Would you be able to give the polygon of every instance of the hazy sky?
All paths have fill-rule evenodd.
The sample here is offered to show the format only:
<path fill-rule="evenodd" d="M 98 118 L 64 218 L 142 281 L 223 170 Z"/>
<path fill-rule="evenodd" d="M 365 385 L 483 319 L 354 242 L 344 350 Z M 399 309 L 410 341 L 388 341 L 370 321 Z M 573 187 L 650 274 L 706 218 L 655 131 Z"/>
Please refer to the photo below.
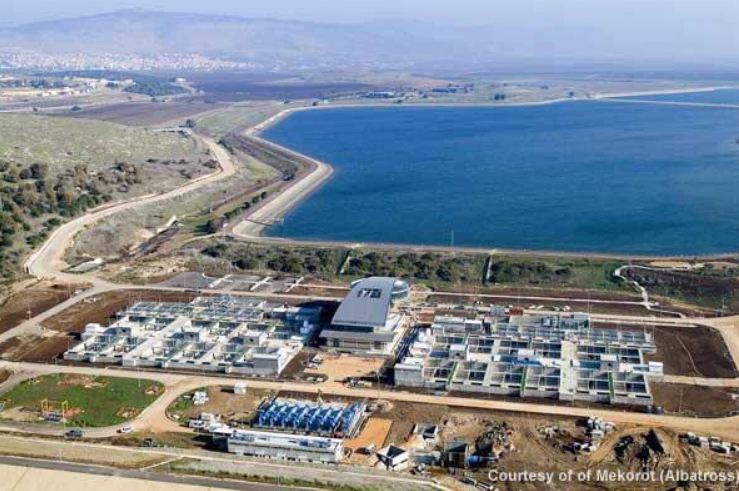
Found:
<path fill-rule="evenodd" d="M 0 0 L 0 24 L 7 26 L 22 23 L 114 11 L 125 8 L 236 15 L 246 17 L 268 17 L 294 20 L 355 23 L 377 20 L 415 20 L 445 24 L 492 26 L 508 33 L 509 37 L 535 43 L 537 32 L 553 31 L 561 34 L 547 37 L 547 43 L 560 41 L 567 54 L 595 53 L 632 58 L 642 57 L 726 61 L 739 64 L 739 0 Z M 588 44 L 598 41 L 600 48 L 596 49 Z M 586 40 L 582 46 L 578 44 L 578 39 Z"/>
<path fill-rule="evenodd" d="M 459 24 L 510 24 L 524 23 L 534 26 L 556 24 L 605 29 L 628 29 L 641 25 L 650 25 L 659 30 L 663 25 L 700 24 L 709 32 L 716 29 L 734 29 L 739 15 L 739 0 L 206 0 L 0 0 L 0 23 L 13 24 L 96 13 L 134 7 L 161 10 L 230 14 L 252 17 L 270 17 L 333 22 L 358 22 L 381 19 L 410 19 Z"/>

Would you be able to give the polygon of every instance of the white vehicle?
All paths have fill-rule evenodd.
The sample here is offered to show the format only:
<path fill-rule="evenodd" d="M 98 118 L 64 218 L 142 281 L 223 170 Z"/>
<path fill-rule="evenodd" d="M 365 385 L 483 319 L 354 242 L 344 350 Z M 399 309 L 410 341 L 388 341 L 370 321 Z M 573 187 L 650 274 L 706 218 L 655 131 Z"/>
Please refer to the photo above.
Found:
<path fill-rule="evenodd" d="M 134 429 L 132 426 L 128 425 L 126 426 L 124 426 L 118 429 L 118 433 L 123 434 L 133 433 Z"/>

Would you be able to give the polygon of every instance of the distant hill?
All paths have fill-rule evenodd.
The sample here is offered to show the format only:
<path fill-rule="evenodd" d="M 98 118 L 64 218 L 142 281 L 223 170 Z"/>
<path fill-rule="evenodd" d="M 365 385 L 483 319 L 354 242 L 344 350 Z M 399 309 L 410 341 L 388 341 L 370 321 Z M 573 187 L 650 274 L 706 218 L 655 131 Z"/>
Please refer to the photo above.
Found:
<path fill-rule="evenodd" d="M 265 67 L 282 65 L 294 68 L 302 66 L 332 68 L 343 66 L 376 68 L 387 66 L 451 66 L 460 64 L 471 65 L 509 59 L 542 59 L 553 56 L 565 56 L 572 45 L 597 47 L 601 42 L 597 33 L 579 31 L 575 29 L 530 32 L 523 28 L 505 29 L 488 27 L 462 28 L 411 22 L 377 22 L 361 24 L 333 24 L 181 13 L 156 12 L 135 9 L 90 16 L 34 23 L 0 30 L 0 52 L 36 52 L 45 54 L 134 55 L 153 57 L 169 54 L 192 54 L 252 63 Z"/>

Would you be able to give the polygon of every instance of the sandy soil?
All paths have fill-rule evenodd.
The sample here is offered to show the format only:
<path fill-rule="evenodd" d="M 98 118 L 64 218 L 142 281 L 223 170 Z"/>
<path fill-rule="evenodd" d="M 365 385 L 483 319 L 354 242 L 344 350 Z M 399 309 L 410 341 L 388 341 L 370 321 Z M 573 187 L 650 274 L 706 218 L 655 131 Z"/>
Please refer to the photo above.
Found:
<path fill-rule="evenodd" d="M 135 302 L 142 301 L 188 302 L 195 298 L 194 294 L 176 292 L 141 290 L 127 290 L 123 291 L 114 291 L 91 297 L 80 302 L 43 322 L 44 327 L 62 333 L 80 333 L 88 323 L 97 323 L 106 324 L 110 317 Z"/>
<path fill-rule="evenodd" d="M 44 281 L 23 290 L 10 297 L 0 308 L 0 332 L 4 332 L 16 326 L 30 317 L 35 316 L 64 301 L 71 297 L 77 289 L 85 288 L 85 285 L 65 285 L 58 283 Z"/>
<path fill-rule="evenodd" d="M 332 356 L 322 353 L 321 354 L 324 361 L 316 369 L 306 368 L 304 373 L 312 375 L 325 375 L 328 383 L 332 382 L 339 383 L 348 378 L 355 377 L 364 377 L 371 376 L 375 373 L 383 366 L 385 359 L 380 357 L 361 357 L 342 354 L 338 356 Z"/>
<path fill-rule="evenodd" d="M 369 417 L 365 423 L 360 433 L 354 438 L 346 440 L 345 445 L 346 447 L 355 451 L 358 449 L 374 445 L 377 450 L 384 446 L 393 423 L 391 419 L 375 417 Z"/>

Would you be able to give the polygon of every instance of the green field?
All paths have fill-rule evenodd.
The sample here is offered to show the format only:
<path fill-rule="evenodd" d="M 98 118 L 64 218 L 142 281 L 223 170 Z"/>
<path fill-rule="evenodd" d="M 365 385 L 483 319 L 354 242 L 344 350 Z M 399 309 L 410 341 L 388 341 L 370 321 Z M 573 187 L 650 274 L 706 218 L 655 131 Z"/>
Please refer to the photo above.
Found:
<path fill-rule="evenodd" d="M 269 245 L 212 239 L 189 244 L 184 248 L 188 257 L 199 257 L 204 259 L 192 263 L 193 268 L 212 266 L 208 273 L 224 274 L 234 269 L 264 273 L 309 274 L 328 279 L 352 279 L 375 275 L 401 277 L 433 287 L 446 287 L 450 284 L 474 286 L 535 287 L 631 291 L 631 287 L 613 276 L 613 272 L 624 262 L 613 260 L 563 257 L 498 255 L 489 257 L 491 264 L 489 277 L 483 282 L 487 254 L 472 252 L 426 252 L 395 250 L 354 249 L 350 251 L 346 248 L 281 245 Z"/>
<path fill-rule="evenodd" d="M 157 131 L 91 120 L 9 113 L 0 115 L 0 291 L 19 274 L 21 260 L 30 250 L 43 242 L 53 230 L 67 219 L 78 215 L 91 208 L 116 199 L 133 197 L 174 188 L 195 177 L 212 172 L 217 163 L 197 139 L 182 131 Z"/>
<path fill-rule="evenodd" d="M 239 129 L 245 129 L 258 124 L 273 116 L 283 110 L 293 106 L 283 104 L 282 102 L 267 101 L 256 103 L 245 103 L 237 104 L 218 112 L 195 118 L 196 120 L 197 128 L 205 130 L 215 136 L 220 137 Z"/>
<path fill-rule="evenodd" d="M 81 119 L 5 113 L 0 115 L 0 161 L 7 161 L 15 164 L 28 165 L 39 162 L 47 164 L 52 176 L 79 165 L 88 166 L 88 170 L 95 170 L 120 162 L 143 164 L 152 159 L 178 161 L 182 159 L 190 159 L 198 153 L 193 140 L 176 133 L 158 132 L 148 129 L 128 127 L 112 123 Z"/>
<path fill-rule="evenodd" d="M 122 423 L 132 418 L 157 399 L 163 388 L 159 383 L 141 379 L 53 374 L 24 381 L 9 391 L 0 396 L 0 401 L 5 403 L 5 409 L 24 408 L 40 412 L 43 399 L 59 402 L 68 401 L 68 424 L 84 427 L 104 427 Z"/>

